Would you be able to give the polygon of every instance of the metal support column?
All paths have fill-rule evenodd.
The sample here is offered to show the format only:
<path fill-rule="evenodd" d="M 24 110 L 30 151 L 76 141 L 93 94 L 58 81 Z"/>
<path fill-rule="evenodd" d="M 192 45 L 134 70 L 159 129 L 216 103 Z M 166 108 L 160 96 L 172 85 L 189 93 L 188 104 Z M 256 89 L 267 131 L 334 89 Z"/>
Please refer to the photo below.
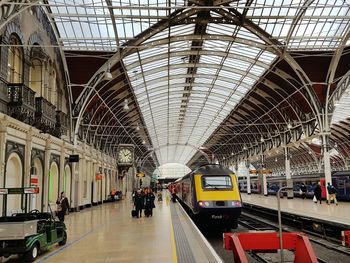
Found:
<path fill-rule="evenodd" d="M 326 187 L 328 183 L 332 183 L 331 176 L 331 168 L 329 148 L 329 135 L 327 134 L 322 134 L 322 138 L 323 156 L 324 167 L 325 179 L 325 187 Z M 328 191 L 326 191 L 327 201 L 328 199 Z"/>
<path fill-rule="evenodd" d="M 265 155 L 262 154 L 261 157 L 260 175 L 262 178 L 262 194 L 265 196 L 269 195 L 268 194 L 267 184 L 267 180 L 266 176 L 267 177 L 266 173 L 261 172 L 266 168 L 265 165 Z"/>
<path fill-rule="evenodd" d="M 246 161 L 245 164 L 246 169 L 247 185 L 247 194 L 250 195 L 251 193 L 251 188 L 250 173 L 250 165 L 249 161 Z"/>
<path fill-rule="evenodd" d="M 285 169 L 286 179 L 287 187 L 292 189 L 293 187 L 293 182 L 291 178 L 291 174 L 290 159 L 290 151 L 289 147 L 286 147 L 284 148 L 285 152 Z M 289 199 L 293 199 L 293 192 L 292 190 L 288 190 L 287 193 L 287 198 Z"/>

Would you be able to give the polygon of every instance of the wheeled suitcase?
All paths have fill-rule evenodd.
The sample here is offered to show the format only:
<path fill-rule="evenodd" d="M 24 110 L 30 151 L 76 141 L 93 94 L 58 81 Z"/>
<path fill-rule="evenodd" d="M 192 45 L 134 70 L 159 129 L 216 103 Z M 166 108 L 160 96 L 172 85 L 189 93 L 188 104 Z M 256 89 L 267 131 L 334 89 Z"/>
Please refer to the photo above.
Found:
<path fill-rule="evenodd" d="M 149 217 L 151 214 L 151 210 L 149 209 L 145 209 L 145 211 L 144 212 L 146 217 Z"/>
<path fill-rule="evenodd" d="M 137 217 L 137 212 L 134 208 L 131 212 L 132 217 Z"/>

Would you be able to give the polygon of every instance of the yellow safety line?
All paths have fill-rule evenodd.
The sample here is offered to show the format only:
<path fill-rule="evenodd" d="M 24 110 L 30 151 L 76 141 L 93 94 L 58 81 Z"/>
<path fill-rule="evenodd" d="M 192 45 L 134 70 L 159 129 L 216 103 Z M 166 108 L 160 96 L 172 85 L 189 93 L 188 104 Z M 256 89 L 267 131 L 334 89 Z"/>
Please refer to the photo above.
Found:
<path fill-rule="evenodd" d="M 172 261 L 173 263 L 177 263 L 178 262 L 176 250 L 176 244 L 174 234 L 174 230 L 171 215 L 170 218 L 170 226 L 171 230 L 170 228 L 171 239 L 172 255 Z"/>

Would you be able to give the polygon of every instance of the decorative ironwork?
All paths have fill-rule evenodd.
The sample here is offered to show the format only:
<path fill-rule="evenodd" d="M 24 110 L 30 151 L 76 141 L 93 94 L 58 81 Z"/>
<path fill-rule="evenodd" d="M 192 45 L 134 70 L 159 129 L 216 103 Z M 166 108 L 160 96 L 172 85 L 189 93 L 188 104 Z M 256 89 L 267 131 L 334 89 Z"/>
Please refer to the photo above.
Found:
<path fill-rule="evenodd" d="M 28 124 L 32 125 L 34 121 L 35 111 L 35 92 L 23 84 L 17 83 L 8 83 L 8 97 L 9 101 L 7 105 L 8 107 L 8 115 Z"/>
<path fill-rule="evenodd" d="M 68 115 L 65 113 L 61 111 L 56 111 L 56 122 L 53 136 L 59 137 L 62 135 L 67 135 L 68 128 L 69 126 L 69 122 Z"/>
<path fill-rule="evenodd" d="M 6 144 L 6 153 L 5 160 L 9 160 L 8 159 L 12 152 L 13 153 L 17 153 L 20 157 L 23 166 L 25 150 L 25 146 L 16 142 L 11 141 L 7 141 Z"/>
<path fill-rule="evenodd" d="M 25 5 L 21 5 L 19 4 L 26 2 L 23 0 L 14 0 L 10 1 L 0 1 L 6 3 L 1 3 L 0 8 L 0 21 L 7 19 L 9 17 L 16 12 L 18 12 L 19 9 Z"/>
<path fill-rule="evenodd" d="M 8 102 L 8 82 L 4 79 L 0 77 L 0 99 L 4 101 Z"/>
<path fill-rule="evenodd" d="M 42 131 L 54 135 L 55 126 L 56 120 L 56 113 L 55 106 L 45 99 L 46 98 L 41 97 L 37 97 L 39 98 L 35 98 L 35 109 L 36 107 L 35 116 L 35 126 Z"/>
<path fill-rule="evenodd" d="M 52 154 L 51 153 L 50 158 L 49 163 L 51 168 L 52 163 L 54 163 L 54 161 L 57 165 L 59 172 L 60 175 L 60 156 L 56 154 Z"/>
<path fill-rule="evenodd" d="M 31 165 L 33 168 L 35 159 L 39 159 L 41 161 L 41 165 L 43 165 L 45 161 L 45 151 L 39 149 L 33 148 L 31 152 Z M 43 166 L 42 168 L 44 168 Z"/>

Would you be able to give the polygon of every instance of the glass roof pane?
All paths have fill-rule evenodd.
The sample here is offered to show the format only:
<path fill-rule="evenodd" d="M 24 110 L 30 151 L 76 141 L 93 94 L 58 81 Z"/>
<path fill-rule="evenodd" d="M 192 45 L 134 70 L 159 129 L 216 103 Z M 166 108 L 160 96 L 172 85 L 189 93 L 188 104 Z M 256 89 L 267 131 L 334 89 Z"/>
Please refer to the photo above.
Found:
<path fill-rule="evenodd" d="M 266 43 L 259 37 L 259 33 L 237 25 L 221 23 L 225 20 L 194 25 L 190 20 L 199 16 L 193 14 L 184 22 L 173 20 L 170 29 L 159 30 L 156 24 L 160 21 L 170 21 L 171 15 L 176 9 L 165 8 L 170 5 L 169 1 L 141 0 L 131 0 L 127 1 L 113 0 L 112 5 L 114 15 L 113 19 L 105 1 L 79 0 L 49 0 L 51 15 L 57 26 L 64 49 L 71 50 L 116 51 L 117 46 L 137 38 L 139 34 L 153 26 L 151 34 L 144 35 L 140 42 L 143 48 L 137 49 L 123 59 L 123 63 L 147 125 L 153 146 L 158 149 L 156 153 L 161 163 L 171 160 L 187 162 L 208 137 L 233 109 L 276 59 L 276 55 L 270 52 L 272 43 Z M 313 1 L 295 0 L 256 0 L 254 1 L 232 1 L 228 4 L 269 34 L 273 39 L 286 44 L 288 50 L 333 50 L 339 46 L 349 27 L 350 7 L 341 0 L 317 0 Z M 172 7 L 187 5 L 187 1 L 176 0 L 171 2 Z M 220 18 L 219 14 L 211 10 L 209 15 L 213 18 Z M 190 37 L 201 30 L 204 32 L 196 34 L 195 39 Z M 209 122 L 211 125 L 193 125 Z M 170 143 L 182 145 L 168 146 Z M 177 12 L 182 15 L 185 11 Z M 193 147 L 182 146 L 186 144 Z"/>

